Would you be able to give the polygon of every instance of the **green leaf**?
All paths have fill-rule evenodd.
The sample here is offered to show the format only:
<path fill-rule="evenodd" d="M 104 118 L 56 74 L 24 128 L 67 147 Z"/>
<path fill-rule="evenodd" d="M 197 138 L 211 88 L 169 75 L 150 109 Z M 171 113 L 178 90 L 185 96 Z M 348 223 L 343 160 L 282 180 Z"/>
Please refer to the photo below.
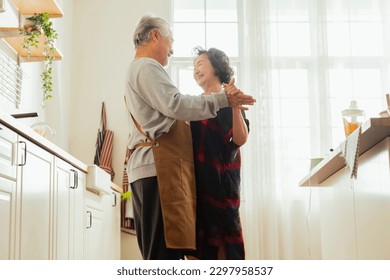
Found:
<path fill-rule="evenodd" d="M 126 191 L 128 192 L 121 193 L 121 196 L 122 200 L 131 199 L 132 195 L 132 192 L 130 191 Z"/>

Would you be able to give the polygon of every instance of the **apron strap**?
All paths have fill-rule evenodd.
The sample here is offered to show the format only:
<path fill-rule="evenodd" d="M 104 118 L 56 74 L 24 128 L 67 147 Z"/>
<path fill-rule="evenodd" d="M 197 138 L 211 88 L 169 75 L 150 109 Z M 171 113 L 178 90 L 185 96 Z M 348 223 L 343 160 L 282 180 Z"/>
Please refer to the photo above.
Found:
<path fill-rule="evenodd" d="M 138 131 L 150 141 L 151 142 L 145 142 L 139 143 L 134 146 L 132 150 L 133 150 L 139 147 L 149 146 L 156 145 L 157 142 L 153 139 L 149 137 L 149 135 L 144 132 L 139 124 L 135 119 L 130 111 L 128 104 L 128 102 L 126 96 L 124 96 L 124 98 L 127 110 L 129 113 Z"/>

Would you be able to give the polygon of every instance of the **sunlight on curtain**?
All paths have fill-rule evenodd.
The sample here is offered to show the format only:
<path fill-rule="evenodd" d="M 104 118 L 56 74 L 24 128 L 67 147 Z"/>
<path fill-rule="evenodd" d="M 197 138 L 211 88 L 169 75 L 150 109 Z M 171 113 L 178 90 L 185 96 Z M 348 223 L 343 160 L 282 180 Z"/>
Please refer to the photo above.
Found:
<path fill-rule="evenodd" d="M 350 100 L 357 100 L 358 106 L 366 112 L 366 118 L 375 117 L 386 107 L 384 96 L 390 89 L 389 74 L 390 50 L 389 2 L 380 0 L 245 0 L 242 14 L 244 38 L 243 42 L 242 87 L 257 98 L 257 104 L 247 112 L 252 125 L 248 142 L 243 148 L 243 166 L 242 187 L 245 194 L 241 214 L 243 222 L 247 255 L 247 259 L 321 259 L 321 216 L 319 198 L 320 188 L 299 188 L 299 181 L 309 172 L 310 158 L 326 156 L 331 148 L 337 147 L 344 138 L 341 111 L 348 107 Z"/>
<path fill-rule="evenodd" d="M 244 17 L 247 21 L 244 33 L 250 41 L 247 41 L 244 50 L 244 69 L 242 69 L 243 82 L 247 91 L 256 96 L 257 104 L 247 112 L 251 129 L 248 141 L 242 149 L 243 155 L 242 172 L 243 200 L 241 206 L 241 212 L 246 248 L 246 257 L 250 259 L 273 259 L 278 257 L 278 232 L 275 188 L 271 187 L 275 185 L 275 162 L 274 153 L 269 151 L 275 151 L 272 126 L 273 121 L 271 93 L 269 89 L 271 85 L 270 37 L 269 32 L 269 25 L 263 24 L 263 20 L 269 17 L 268 10 L 269 8 L 266 1 L 248 1 L 244 11 Z"/>

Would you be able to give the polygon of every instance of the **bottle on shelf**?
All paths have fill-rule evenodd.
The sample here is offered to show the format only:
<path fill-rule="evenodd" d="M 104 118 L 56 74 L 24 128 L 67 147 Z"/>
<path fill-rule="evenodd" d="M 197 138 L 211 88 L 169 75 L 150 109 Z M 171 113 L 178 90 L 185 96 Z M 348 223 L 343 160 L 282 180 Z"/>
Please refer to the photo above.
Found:
<path fill-rule="evenodd" d="M 358 128 L 361 123 L 363 115 L 364 115 L 364 111 L 358 108 L 356 100 L 352 100 L 348 109 L 343 110 L 342 113 L 344 125 L 344 129 L 346 137 L 347 137 L 354 131 Z"/>

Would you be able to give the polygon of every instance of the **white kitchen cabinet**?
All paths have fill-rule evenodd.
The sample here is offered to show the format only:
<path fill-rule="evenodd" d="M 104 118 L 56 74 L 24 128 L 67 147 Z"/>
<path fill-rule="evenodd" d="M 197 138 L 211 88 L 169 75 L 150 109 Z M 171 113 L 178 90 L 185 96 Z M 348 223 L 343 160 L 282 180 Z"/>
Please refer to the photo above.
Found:
<path fill-rule="evenodd" d="M 16 184 L 13 180 L 8 180 L 0 176 L 0 260 L 5 260 L 14 258 L 15 222 L 15 210 Z"/>
<path fill-rule="evenodd" d="M 51 194 L 53 159 L 52 155 L 36 145 L 4 126 L 0 125 L 0 223 L 0 259 L 51 259 L 51 212 L 52 203 Z"/>
<path fill-rule="evenodd" d="M 113 190 L 110 194 L 100 194 L 88 191 L 86 192 L 85 207 L 86 226 L 85 233 L 85 259 L 108 259 L 113 260 L 120 259 L 120 194 Z"/>
<path fill-rule="evenodd" d="M 15 157 L 14 144 L 17 138 L 17 134 L 0 124 L 0 260 L 14 259 L 15 233 L 16 203 L 16 167 L 13 163 Z"/>
<path fill-rule="evenodd" d="M 84 209 L 84 195 L 86 178 L 86 174 L 63 160 L 59 158 L 55 158 L 55 166 L 54 201 L 54 236 L 53 241 L 54 259 L 84 259 L 84 253 L 83 248 L 84 240 L 84 221 L 83 217 Z"/>
<path fill-rule="evenodd" d="M 106 207 L 107 203 L 106 203 L 108 196 L 96 194 L 90 191 L 86 191 L 85 202 L 85 226 L 84 255 L 85 259 L 90 260 L 96 260 L 107 259 L 106 254 L 106 242 L 108 242 L 105 238 L 104 230 L 109 226 L 105 224 L 105 218 L 104 211 Z"/>
<path fill-rule="evenodd" d="M 30 260 L 34 259 L 43 260 L 52 259 L 52 228 L 51 226 L 53 214 L 53 203 L 52 194 L 54 162 L 54 156 L 42 148 L 26 139 L 20 137 L 18 143 L 18 154 L 21 154 L 18 158 L 19 172 L 17 180 L 19 191 L 17 202 L 18 206 L 17 211 L 16 237 L 17 241 L 16 250 L 16 259 Z"/>
<path fill-rule="evenodd" d="M 84 259 L 84 253 L 84 195 L 86 183 L 86 174 L 70 164 L 7 128 L 0 125 L 0 253 L 0 259 L 20 259 L 29 260 L 36 259 L 40 260 L 55 259 Z"/>
<path fill-rule="evenodd" d="M 112 185 L 110 181 L 103 183 L 107 187 L 104 195 L 96 193 L 87 190 L 87 185 L 94 183 L 87 179 L 88 166 L 79 161 L 7 114 L 0 113 L 0 260 L 6 259 L 39 260 L 64 259 L 120 259 L 120 193 L 111 190 Z"/>
<path fill-rule="evenodd" d="M 73 194 L 73 198 L 71 202 L 71 208 L 73 212 L 73 220 L 74 218 L 73 227 L 71 237 L 74 239 L 72 243 L 73 249 L 73 259 L 79 260 L 84 258 L 84 248 L 85 236 L 84 238 L 85 221 L 83 213 L 84 213 L 84 204 L 86 188 L 86 173 L 78 169 L 78 186 Z"/>
<path fill-rule="evenodd" d="M 121 246 L 120 238 L 121 234 L 121 227 L 120 223 L 121 217 L 121 197 L 119 192 L 113 190 L 110 196 L 111 200 L 108 200 L 109 205 L 108 206 L 112 211 L 106 211 L 107 215 L 108 215 L 107 220 L 109 225 L 110 225 L 107 239 L 109 240 L 108 244 L 108 258 L 114 260 L 119 260 L 121 252 L 120 246 Z"/>
<path fill-rule="evenodd" d="M 16 235 L 18 241 L 16 259 L 37 259 L 41 260 L 54 259 L 84 259 L 84 221 L 83 217 L 86 174 L 53 154 L 27 140 L 20 137 L 18 146 L 20 178 L 17 179 L 20 184 L 20 201 L 18 201 L 20 217 L 18 217 L 17 232 L 21 233 Z"/>
<path fill-rule="evenodd" d="M 13 131 L 0 123 L 0 176 L 10 179 L 15 180 L 16 178 L 16 166 L 14 165 L 15 157 L 16 157 L 15 144 L 17 140 L 18 134 Z"/>

